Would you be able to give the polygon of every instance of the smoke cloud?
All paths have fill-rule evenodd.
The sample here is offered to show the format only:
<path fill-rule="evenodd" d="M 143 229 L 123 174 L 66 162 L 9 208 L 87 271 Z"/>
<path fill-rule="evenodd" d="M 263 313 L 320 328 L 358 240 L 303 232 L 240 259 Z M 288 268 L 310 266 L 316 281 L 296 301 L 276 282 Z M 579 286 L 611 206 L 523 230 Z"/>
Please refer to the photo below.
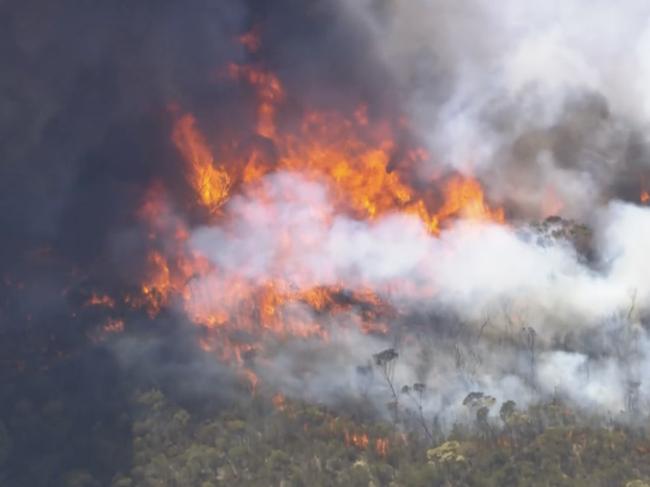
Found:
<path fill-rule="evenodd" d="M 527 217 L 561 211 L 564 216 L 587 218 L 593 209 L 614 198 L 637 201 L 640 181 L 645 185 L 649 168 L 647 128 L 650 120 L 648 52 L 650 7 L 643 1 L 629 0 L 615 6 L 603 1 L 586 3 L 581 0 L 533 6 L 514 0 L 497 3 L 482 0 L 442 1 L 413 2 L 359 2 L 348 9 L 371 25 L 377 39 L 376 46 L 401 88 L 406 105 L 418 122 L 417 128 L 433 153 L 431 164 L 421 167 L 421 175 L 426 177 L 443 165 L 480 174 L 492 197 L 509 205 L 512 211 Z"/>
<path fill-rule="evenodd" d="M 334 301 L 317 310 L 299 298 L 280 304 L 274 315 L 301 325 L 295 336 L 264 335 L 265 349 L 236 358 L 267 384 L 292 396 L 334 404 L 366 399 L 386 414 L 387 388 L 376 367 L 366 367 L 374 354 L 392 347 L 398 351 L 395 384 L 427 383 L 426 413 L 451 421 L 460 415 L 466 393 L 478 390 L 523 404 L 558 394 L 601 413 L 629 411 L 637 382 L 640 402 L 650 402 L 648 328 L 650 293 L 650 209 L 639 204 L 640 193 L 650 187 L 650 5 L 645 1 L 574 0 L 533 5 L 515 0 L 340 1 L 199 1 L 180 6 L 171 2 L 111 2 L 100 6 L 76 0 L 53 2 L 3 2 L 0 7 L 2 87 L 0 98 L 0 226 L 4 231 L 0 244 L 0 332 L 16 347 L 3 346 L 4 364 L 45 349 L 49 360 L 86 347 L 101 315 L 79 309 L 97 288 L 119 299 L 134 294 L 147 274 L 149 246 L 171 250 L 177 241 L 152 234 L 139 215 L 151 187 L 164 187 L 174 221 L 187 230 L 189 249 L 207 258 L 216 271 L 187 277 L 188 296 L 170 300 L 159 317 L 147 317 L 145 311 L 119 310 L 127 331 L 106 347 L 116 354 L 111 366 L 127 375 L 136 370 L 172 385 L 191 375 L 197 384 L 184 383 L 189 395 L 219 382 L 219 395 L 231 396 L 237 374 L 224 365 L 208 366 L 196 343 L 224 323 L 194 327 L 195 315 L 237 315 L 264 288 L 282 282 L 285 294 L 320 287 L 337 288 Z M 462 219 L 446 223 L 437 236 L 414 214 L 391 210 L 366 218 L 342 209 L 341 196 L 321 180 L 288 168 L 273 172 L 279 162 L 274 140 L 257 132 L 258 102 L 254 85 L 223 80 L 230 64 L 255 66 L 275 75 L 288 96 L 276 114 L 277 129 L 298 133 L 302 115 L 313 110 L 352 112 L 363 104 L 367 125 L 386 118 L 397 131 L 387 170 L 428 196 L 449 173 L 460 172 L 480 179 L 491 204 L 504 207 L 508 224 Z M 221 142 L 236 133 L 235 163 L 215 156 L 215 163 L 237 172 L 244 157 L 259 149 L 273 169 L 251 184 L 236 183 L 228 200 L 214 215 L 196 207 L 185 160 L 171 139 L 178 113 L 191 113 L 213 154 L 221 155 Z M 252 52 L 235 39 L 258 28 L 260 47 Z M 414 141 L 426 149 L 427 157 L 400 158 L 403 147 Z M 239 330 L 235 342 L 250 344 L 249 330 Z M 535 222 L 554 214 L 573 220 Z"/>
<path fill-rule="evenodd" d="M 390 325 L 393 333 L 403 327 L 421 337 L 416 343 L 407 338 L 398 347 L 402 356 L 395 373 L 400 385 L 426 381 L 437 393 L 430 406 L 430 413 L 458 414 L 463 396 L 475 389 L 486 390 L 501 399 L 514 398 L 523 403 L 560 392 L 580 404 L 604 413 L 625 411 L 626 384 L 641 373 L 647 361 L 646 332 L 640 320 L 649 313 L 650 282 L 644 250 L 650 243 L 650 209 L 613 200 L 594 215 L 593 240 L 595 259 L 587 262 L 565 236 L 542 238 L 539 230 L 462 220 L 433 237 L 417 217 L 394 214 L 369 222 L 355 220 L 335 212 L 326 189 L 293 173 L 277 173 L 264 179 L 250 195 L 239 195 L 226 205 L 227 225 L 195 230 L 191 246 L 214 262 L 219 272 L 195 280 L 192 284 L 194 301 L 191 307 L 210 313 L 221 307 L 232 276 L 245 279 L 253 288 L 274 281 L 294 283 L 299 288 L 338 285 L 371 290 L 399 312 Z M 395 335 L 369 336 L 358 332 L 363 319 L 360 311 L 323 318 L 304 306 L 289 305 L 284 311 L 286 318 L 323 322 L 332 333 L 329 343 L 289 340 L 265 352 L 262 372 L 265 380 L 296 395 L 330 402 L 344 394 L 361 394 L 355 370 L 379 350 L 394 346 Z M 386 385 L 376 379 L 372 390 L 378 405 L 385 402 Z M 237 300 L 227 303 L 235 310 L 242 302 Z M 644 384 L 642 400 L 650 399 Z"/>

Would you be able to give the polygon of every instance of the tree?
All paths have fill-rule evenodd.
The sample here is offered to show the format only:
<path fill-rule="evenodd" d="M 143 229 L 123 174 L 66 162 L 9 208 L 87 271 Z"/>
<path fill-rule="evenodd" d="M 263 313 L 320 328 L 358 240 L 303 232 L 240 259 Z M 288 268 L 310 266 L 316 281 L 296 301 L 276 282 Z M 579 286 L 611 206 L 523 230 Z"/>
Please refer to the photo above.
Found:
<path fill-rule="evenodd" d="M 519 440 L 519 436 L 527 430 L 530 422 L 528 416 L 525 414 L 517 411 L 515 402 L 511 400 L 507 400 L 502 405 L 499 412 L 499 415 L 504 424 L 504 430 L 510 439 L 510 443 L 512 446 L 516 446 Z"/>
<path fill-rule="evenodd" d="M 424 394 L 427 386 L 423 383 L 416 383 L 411 387 L 404 385 L 401 392 L 409 397 L 415 405 L 418 413 L 418 419 L 423 429 L 426 436 L 432 444 L 434 441 L 434 437 L 429 427 L 424 415 L 423 404 Z"/>
<path fill-rule="evenodd" d="M 394 372 L 396 360 L 399 355 L 393 348 L 390 348 L 373 355 L 374 362 L 381 372 L 383 377 L 387 384 L 393 400 L 388 405 L 389 409 L 392 411 L 394 424 L 399 423 L 399 397 L 394 382 Z"/>
<path fill-rule="evenodd" d="M 535 385 L 536 353 L 536 339 L 537 335 L 535 329 L 532 327 L 528 327 L 524 326 L 521 331 L 524 347 L 528 353 L 529 357 L 529 372 L 530 382 L 533 386 Z"/>
<path fill-rule="evenodd" d="M 496 399 L 493 397 L 480 392 L 470 392 L 463 401 L 463 405 L 467 407 L 474 414 L 477 426 L 479 430 L 486 440 L 491 434 L 491 429 L 488 422 L 489 410 L 495 403 Z"/>

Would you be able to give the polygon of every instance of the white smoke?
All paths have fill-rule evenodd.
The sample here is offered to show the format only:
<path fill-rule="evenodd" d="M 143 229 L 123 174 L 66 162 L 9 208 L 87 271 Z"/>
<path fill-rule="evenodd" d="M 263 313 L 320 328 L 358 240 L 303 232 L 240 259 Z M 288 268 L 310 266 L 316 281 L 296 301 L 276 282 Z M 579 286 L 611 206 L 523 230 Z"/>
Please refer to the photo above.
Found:
<path fill-rule="evenodd" d="M 525 223 L 500 224 L 458 220 L 433 237 L 416 216 L 397 212 L 363 222 L 339 211 L 324 185 L 298 174 L 279 172 L 266 177 L 228 200 L 221 223 L 193 231 L 191 248 L 209 259 L 217 271 L 193 280 L 187 307 L 200 315 L 224 312 L 233 316 L 269 283 L 281 282 L 291 290 L 337 285 L 349 291 L 370 290 L 395 309 L 395 317 L 381 316 L 390 331 L 385 336 L 360 331 L 368 318 L 358 306 L 336 314 L 319 313 L 298 302 L 281 305 L 277 316 L 319 324 L 328 330 L 328 340 L 267 336 L 255 370 L 264 382 L 295 396 L 333 403 L 345 397 L 369 398 L 381 409 L 390 398 L 378 372 L 359 374 L 357 367 L 372 362 L 372 354 L 394 347 L 400 352 L 394 379 L 397 387 L 418 382 L 427 383 L 426 412 L 450 420 L 458 416 L 466 393 L 480 389 L 502 401 L 513 399 L 522 405 L 558 393 L 583 407 L 616 414 L 631 407 L 631 384 L 639 384 L 640 401 L 650 404 L 650 384 L 643 380 L 650 367 L 645 321 L 650 312 L 650 208 L 635 205 L 650 169 L 650 4 L 644 0 L 545 2 L 470 0 L 364 0 L 340 3 L 340 7 L 375 37 L 377 54 L 401 89 L 399 97 L 430 157 L 415 170 L 423 185 L 443 169 L 475 174 L 483 182 L 491 201 L 504 204 L 516 223 L 557 213 L 589 223 L 593 233 L 589 258 L 566 238 L 541 236 Z"/>
<path fill-rule="evenodd" d="M 615 196 L 633 199 L 639 195 L 638 178 L 650 173 L 650 158 L 647 151 L 650 116 L 650 4 L 644 0 L 540 2 L 473 0 L 427 0 L 412 2 L 341 2 L 375 32 L 377 49 L 400 83 L 421 136 L 432 153 L 432 164 L 422 166 L 421 177 L 429 177 L 442 164 L 460 171 L 478 173 L 488 185 L 489 195 L 527 216 L 560 211 L 564 216 L 585 218 L 594 207 Z"/>
<path fill-rule="evenodd" d="M 371 289 L 398 310 L 393 331 L 404 324 L 417 340 L 399 343 L 401 357 L 395 373 L 399 385 L 425 381 L 435 391 L 426 407 L 447 416 L 457 413 L 465 393 L 483 388 L 501 400 L 514 399 L 523 404 L 544 394 L 561 393 L 587 407 L 617 412 L 625 408 L 625 386 L 650 360 L 639 318 L 650 312 L 650 264 L 644 252 L 650 245 L 650 209 L 615 201 L 597 210 L 594 224 L 596 262 L 586 264 L 569 242 L 560 238 L 541 242 L 513 226 L 460 220 L 437 236 L 430 235 L 418 217 L 394 213 L 371 221 L 358 221 L 336 211 L 324 186 L 294 173 L 278 173 L 268 176 L 245 193 L 234 197 L 225 207 L 225 224 L 196 230 L 191 240 L 193 249 L 208 257 L 217 268 L 215 274 L 196 279 L 192 284 L 192 305 L 209 312 L 211 304 L 222 309 L 230 278 L 243 278 L 253 287 L 277 280 L 303 288 L 338 285 L 351 289 Z M 308 316 L 312 320 L 319 320 L 331 331 L 329 344 L 297 340 L 270 344 L 261 374 L 268 381 L 293 394 L 323 400 L 339 398 L 343 394 L 359 394 L 354 371 L 382 349 L 394 346 L 394 334 L 382 337 L 360 333 L 361 317 L 351 311 L 339 316 Z M 411 327 L 407 320 L 424 313 L 433 317 L 421 327 Z M 523 333 L 534 329 L 536 348 L 527 348 Z M 311 315 L 306 307 L 293 304 L 284 313 Z M 624 331 L 634 330 L 637 350 L 633 352 Z M 386 391 L 379 387 L 370 393 L 383 405 Z M 571 347 L 565 344 L 568 336 L 574 337 Z M 530 363 L 531 354 L 536 355 L 534 367 Z M 238 301 L 228 303 L 237 310 Z"/>

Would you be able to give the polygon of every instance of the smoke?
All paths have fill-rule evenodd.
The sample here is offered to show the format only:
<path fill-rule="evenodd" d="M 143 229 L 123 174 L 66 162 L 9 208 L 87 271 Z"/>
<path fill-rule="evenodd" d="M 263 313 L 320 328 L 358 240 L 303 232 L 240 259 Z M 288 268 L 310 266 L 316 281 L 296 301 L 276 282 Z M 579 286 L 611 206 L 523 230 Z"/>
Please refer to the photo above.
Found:
<path fill-rule="evenodd" d="M 532 6 L 513 0 L 497 3 L 482 0 L 450 1 L 415 2 L 357 2 L 351 10 L 374 28 L 377 49 L 399 83 L 422 138 L 432 151 L 432 163 L 421 168 L 421 176 L 426 177 L 443 165 L 480 175 L 492 197 L 508 205 L 514 214 L 540 217 L 557 211 L 568 217 L 586 218 L 595 207 L 615 198 L 637 201 L 640 185 L 646 184 L 649 162 L 647 128 L 650 120 L 648 51 L 650 7 L 643 1 L 629 0 L 615 6 L 605 1 L 587 3 L 581 0 Z"/>
<path fill-rule="evenodd" d="M 649 183 L 650 8 L 645 1 L 624 0 L 615 6 L 603 0 L 531 5 L 514 0 L 342 1 L 199 1 L 180 6 L 170 2 L 113 2 L 100 6 L 76 0 L 56 2 L 3 2 L 0 8 L 3 77 L 0 98 L 0 207 L 2 287 L 0 294 L 0 330 L 6 343 L 28 344 L 4 351 L 3 364 L 44 349 L 54 358 L 89 345 L 86 332 L 102 318 L 79 310 L 81 303 L 96 288 L 120 297 L 141 285 L 152 239 L 137 213 L 152 185 L 164 186 L 176 217 L 190 230 L 190 248 L 208 258 L 218 271 L 191 278 L 189 300 L 150 326 L 143 312 L 121 311 L 128 330 L 114 348 L 124 375 L 135 371 L 166 384 L 183 383 L 189 396 L 218 382 L 219 395 L 230 396 L 236 373 L 196 357 L 201 331 L 188 323 L 198 314 L 236 314 L 269 283 L 284 284 L 289 292 L 326 286 L 340 288 L 332 308 L 314 309 L 298 299 L 282 304 L 275 315 L 303 325 L 300 337 L 266 335 L 264 350 L 242 360 L 262 381 L 293 396 L 335 404 L 352 397 L 384 409 L 388 389 L 375 367 L 365 368 L 372 355 L 390 347 L 398 349 L 395 384 L 427 383 L 426 413 L 456 418 L 464 395 L 475 389 L 523 404 L 558 393 L 599 412 L 629 410 L 629 384 L 638 382 L 641 401 L 650 401 L 650 385 L 641 379 L 650 368 L 646 332 L 650 285 L 650 265 L 644 255 L 650 241 L 650 210 L 633 204 Z M 177 112 L 192 113 L 212 150 L 232 133 L 238 136 L 237 154 L 261 145 L 274 158 L 273 142 L 256 133 L 257 99 L 250 85 L 223 82 L 223 69 L 231 63 L 255 65 L 276 74 L 289 97 L 277 114 L 277 127 L 296 131 L 299 116 L 311 109 L 352 111 L 365 102 L 371 122 L 386 118 L 396 127 L 405 112 L 411 121 L 405 134 L 397 134 L 391 167 L 414 188 L 430 188 L 438 175 L 453 171 L 472 174 L 484 183 L 491 202 L 504 205 L 511 223 L 507 225 L 459 220 L 434 237 L 417 216 L 390 212 L 365 221 L 340 210 L 342 197 L 314 178 L 286 171 L 268 175 L 254 184 L 236 187 L 216 220 L 195 209 L 183 161 L 170 137 Z M 551 224 L 541 229 L 525 223 L 555 213 L 587 223 L 593 232 L 586 250 Z M 398 164 L 401 139 L 421 141 L 430 154 L 412 166 Z M 252 53 L 233 40 L 258 26 L 262 33 L 260 49 Z M 174 244 L 153 242 L 166 251 Z"/>
<path fill-rule="evenodd" d="M 626 410 L 626 384 L 639 376 L 647 364 L 646 333 L 639 320 L 649 312 L 650 275 L 644 251 L 650 243 L 650 209 L 615 201 L 597 210 L 593 222 L 594 260 L 585 260 L 567 236 L 543 237 L 539 229 L 460 220 L 434 237 L 417 217 L 394 213 L 371 221 L 358 221 L 337 212 L 325 187 L 294 173 L 276 173 L 265 178 L 247 194 L 235 196 L 225 207 L 226 225 L 196 229 L 191 239 L 192 248 L 210 259 L 219 271 L 193 280 L 191 308 L 209 314 L 222 310 L 226 300 L 230 312 L 236 312 L 248 294 L 225 300 L 231 282 L 244 279 L 252 289 L 276 282 L 289 282 L 301 289 L 339 285 L 372 291 L 398 312 L 393 318 L 378 318 L 389 322 L 388 336 L 361 333 L 364 319 L 360 309 L 324 316 L 305 306 L 290 304 L 280 311 L 287 322 L 318 322 L 330 332 L 328 341 L 285 340 L 265 348 L 260 359 L 263 381 L 295 396 L 333 403 L 346 396 L 370 395 L 378 406 L 386 402 L 386 385 L 377 376 L 365 390 L 354 372 L 377 352 L 397 345 L 401 355 L 394 374 L 397 385 L 425 382 L 434 390 L 427 411 L 451 419 L 459 415 L 463 396 L 478 388 L 504 400 L 513 398 L 522 403 L 561 393 L 582 406 L 604 413 Z M 642 401 L 650 400 L 644 384 Z M 407 333 L 401 342 L 395 333 Z"/>
<path fill-rule="evenodd" d="M 509 226 L 460 220 L 437 237 L 431 236 L 421 220 L 414 216 L 396 213 L 373 221 L 361 221 L 336 213 L 323 186 L 292 173 L 276 173 L 267 177 L 253 193 L 260 192 L 264 197 L 238 195 L 227 206 L 227 227 L 207 227 L 196 230 L 192 238 L 193 249 L 210 258 L 224 274 L 235 273 L 254 282 L 269 279 L 288 281 L 301 288 L 335 285 L 344 281 L 354 288 L 367 286 L 399 306 L 408 304 L 415 291 L 416 307 L 450 306 L 461 311 L 465 319 L 476 319 L 506 300 L 515 302 L 522 298 L 538 319 L 539 325 L 552 329 L 556 325 L 562 328 L 579 316 L 587 325 L 603 319 L 628 304 L 632 291 L 643 304 L 650 293 L 643 250 L 650 237 L 645 230 L 650 213 L 646 208 L 615 202 L 599 211 L 595 229 L 597 263 L 584 263 L 569 240 L 556 238 L 542 245 L 525 232 Z M 419 302 L 418 289 L 436 302 Z"/>

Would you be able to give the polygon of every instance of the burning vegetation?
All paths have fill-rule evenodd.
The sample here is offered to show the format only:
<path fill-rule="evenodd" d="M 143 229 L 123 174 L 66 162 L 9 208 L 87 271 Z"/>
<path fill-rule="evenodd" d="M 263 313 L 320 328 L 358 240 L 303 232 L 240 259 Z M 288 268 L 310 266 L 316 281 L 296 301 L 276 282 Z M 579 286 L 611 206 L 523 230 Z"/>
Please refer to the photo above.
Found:
<path fill-rule="evenodd" d="M 626 0 L 617 9 L 570 0 L 566 9 L 481 2 L 317 1 L 307 6 L 295 1 L 228 0 L 181 6 L 149 2 L 95 6 L 65 0 L 42 11 L 12 2 L 2 5 L 7 95 L 0 95 L 2 143 L 0 214 L 0 370 L 0 485 L 86 487 L 261 485 L 611 485 L 642 486 L 648 471 L 650 373 L 650 216 L 647 64 L 648 8 L 639 0 Z"/>
<path fill-rule="evenodd" d="M 258 147 L 247 147 L 245 140 L 222 140 L 218 134 L 209 138 L 201 132 L 193 114 L 179 114 L 170 137 L 185 161 L 185 174 L 197 205 L 207 211 L 203 224 L 216 226 L 232 224 L 224 210 L 230 200 L 243 194 L 258 201 L 260 215 L 244 214 L 243 218 L 263 218 L 271 222 L 282 217 L 274 206 L 275 190 L 262 182 L 272 174 L 293 174 L 326 188 L 335 206 L 313 205 L 303 209 L 316 224 L 328 227 L 338 213 L 369 222 L 390 214 L 413 215 L 434 236 L 454 218 L 505 224 L 504 209 L 489 207 L 478 180 L 458 174 L 431 181 L 423 191 L 414 189 L 397 167 L 411 167 L 427 155 L 422 147 L 401 148 L 397 155 L 396 132 L 406 130 L 385 120 L 369 120 L 365 103 L 349 114 L 304 109 L 301 122 L 278 128 L 277 115 L 283 103 L 290 98 L 277 76 L 256 66 L 229 64 L 227 83 L 242 83 L 250 87 L 258 103 L 255 134 L 273 148 L 262 153 Z M 201 339 L 202 349 L 213 351 L 221 358 L 237 357 L 236 363 L 243 363 L 241 349 L 251 352 L 259 350 L 266 334 L 279 338 L 296 337 L 328 339 L 329 330 L 318 316 L 330 316 L 360 308 L 365 309 L 361 325 L 362 332 L 387 334 L 386 322 L 396 311 L 376 293 L 370 284 L 332 279 L 326 286 L 312 280 L 309 269 L 292 269 L 295 279 L 278 278 L 272 272 L 252 279 L 237 271 L 222 269 L 192 249 L 188 239 L 192 230 L 169 225 L 170 213 L 154 209 L 174 202 L 159 201 L 160 192 L 150 191 L 140 211 L 154 239 L 163 242 L 171 256 L 154 249 L 149 253 L 147 277 L 138 296 L 126 298 L 132 306 L 144 307 L 152 318 L 172 301 L 181 303 L 190 319 L 205 330 Z M 280 235 L 281 245 L 274 257 L 277 266 L 283 266 L 300 247 L 318 247 L 317 236 L 299 232 Z M 231 337 L 244 331 L 251 342 L 239 344 Z M 290 310 L 298 305 L 310 310 L 298 316 Z M 250 50 L 251 42 L 247 35 L 238 39 Z M 292 194 L 279 195 L 290 200 Z M 246 148 L 233 152 L 232 147 Z"/>

